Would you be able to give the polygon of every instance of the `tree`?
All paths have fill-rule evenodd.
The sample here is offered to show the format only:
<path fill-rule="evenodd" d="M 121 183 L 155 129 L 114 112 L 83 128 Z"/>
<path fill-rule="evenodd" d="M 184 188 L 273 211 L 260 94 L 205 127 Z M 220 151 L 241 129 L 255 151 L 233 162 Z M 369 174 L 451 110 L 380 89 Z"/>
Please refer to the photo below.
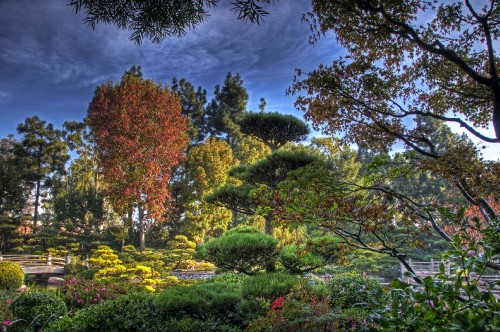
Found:
<path fill-rule="evenodd" d="M 145 1 L 129 0 L 96 1 L 92 0 L 69 0 L 68 4 L 75 8 L 75 12 L 85 11 L 85 22 L 94 28 L 98 23 L 113 24 L 122 29 L 132 30 L 131 40 L 140 45 L 144 37 L 158 44 L 168 36 L 175 35 L 179 36 L 185 34 L 186 30 L 192 29 L 204 22 L 209 15 L 209 9 L 216 7 L 220 0 L 194 0 L 184 1 L 149 0 Z M 247 0 L 243 1 L 232 1 L 233 6 L 232 10 L 238 14 L 238 19 L 247 20 L 258 23 L 262 20 L 262 17 L 268 14 L 262 5 L 273 3 L 275 0 Z"/>
<path fill-rule="evenodd" d="M 291 115 L 285 115 L 278 113 L 253 113 L 251 112 L 246 114 L 239 123 L 241 132 L 248 135 L 251 135 L 265 144 L 273 151 L 275 151 L 284 145 L 289 142 L 300 142 L 306 139 L 309 132 L 308 126 L 302 121 Z"/>
<path fill-rule="evenodd" d="M 242 180 L 244 184 L 237 186 L 230 184 L 219 188 L 212 194 L 206 197 L 206 201 L 219 205 L 224 206 L 236 211 L 249 215 L 257 213 L 263 214 L 265 219 L 265 233 L 270 235 L 272 232 L 275 213 L 275 209 L 279 207 L 280 203 L 276 196 L 275 192 L 280 182 L 284 181 L 289 173 L 292 171 L 310 164 L 316 160 L 316 157 L 301 151 L 296 152 L 284 151 L 277 151 L 262 160 L 254 164 L 238 166 L 231 171 L 232 175 Z"/>
<path fill-rule="evenodd" d="M 88 110 L 88 123 L 91 129 L 99 163 L 107 193 L 115 209 L 123 215 L 131 212 L 133 208 L 137 208 L 139 228 L 140 250 L 143 251 L 145 247 L 145 223 L 147 218 L 161 220 L 166 212 L 170 195 L 168 183 L 170 179 L 172 167 L 178 164 L 183 158 L 183 152 L 188 140 L 186 118 L 182 115 L 178 98 L 167 88 L 163 88 L 150 80 L 144 80 L 136 75 L 125 74 L 119 84 L 106 83 L 97 88 Z"/>
<path fill-rule="evenodd" d="M 205 105 L 207 101 L 206 95 L 207 91 L 199 86 L 196 90 L 192 84 L 183 78 L 178 82 L 176 78 L 172 78 L 172 91 L 177 93 L 181 100 L 182 113 L 188 118 L 189 132 L 192 144 L 203 141 L 206 135 L 205 112 Z"/>
<path fill-rule="evenodd" d="M 241 137 L 238 121 L 245 113 L 247 104 L 249 97 L 247 92 L 243 85 L 243 81 L 238 73 L 234 76 L 228 72 L 222 88 L 217 84 L 214 91 L 214 97 L 208 106 L 206 111 L 208 126 L 208 131 L 211 136 L 223 136 L 232 148 Z"/>
<path fill-rule="evenodd" d="M 224 141 L 212 138 L 204 143 L 194 146 L 189 150 L 186 165 L 186 175 L 188 180 L 186 196 L 182 204 L 184 208 L 183 233 L 188 235 L 198 243 L 202 243 L 207 236 L 213 236 L 218 232 L 222 232 L 226 230 L 231 221 L 231 211 L 224 207 L 215 206 L 206 202 L 204 197 L 210 194 L 218 187 L 224 185 L 228 182 L 229 178 L 228 172 L 237 162 L 229 145 Z"/>
<path fill-rule="evenodd" d="M 63 135 L 61 131 L 54 128 L 52 124 L 49 124 L 35 116 L 26 119 L 24 123 L 19 124 L 17 129 L 19 134 L 23 135 L 22 143 L 16 147 L 15 154 L 26 166 L 27 171 L 26 176 L 27 182 L 34 186 L 35 194 L 33 224 L 36 229 L 39 216 L 39 209 L 41 196 L 44 189 L 51 187 L 51 182 L 54 175 L 61 175 L 65 174 L 65 165 L 69 158 L 67 146 L 63 139 Z"/>

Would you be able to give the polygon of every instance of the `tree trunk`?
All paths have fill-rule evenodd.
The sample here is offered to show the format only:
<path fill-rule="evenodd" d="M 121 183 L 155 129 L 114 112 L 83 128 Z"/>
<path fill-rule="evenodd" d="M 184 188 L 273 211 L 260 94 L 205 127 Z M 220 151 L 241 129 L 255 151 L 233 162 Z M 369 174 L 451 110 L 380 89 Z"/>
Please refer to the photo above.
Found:
<path fill-rule="evenodd" d="M 145 212 L 141 205 L 138 205 L 138 209 L 139 229 L 139 233 L 140 253 L 142 253 L 145 249 L 145 226 L 144 222 Z"/>
<path fill-rule="evenodd" d="M 40 194 L 41 180 L 37 180 L 36 186 L 36 190 L 34 208 L 34 228 L 33 232 L 36 232 L 37 225 L 38 219 L 38 214 L 39 202 Z"/>

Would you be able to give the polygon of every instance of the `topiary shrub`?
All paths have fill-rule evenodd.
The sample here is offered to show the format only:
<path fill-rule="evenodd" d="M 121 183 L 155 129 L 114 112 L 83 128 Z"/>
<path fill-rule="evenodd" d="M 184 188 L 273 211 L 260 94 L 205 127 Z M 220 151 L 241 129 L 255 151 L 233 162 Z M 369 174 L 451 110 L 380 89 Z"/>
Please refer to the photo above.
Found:
<path fill-rule="evenodd" d="M 198 256 L 214 263 L 220 269 L 224 271 L 237 271 L 245 274 L 252 275 L 263 269 L 275 260 L 278 241 L 271 236 L 262 233 L 254 228 L 246 226 L 240 226 L 226 232 L 218 238 L 212 239 L 202 246 L 197 247 Z"/>
<path fill-rule="evenodd" d="M 244 323 L 244 319 L 239 311 L 239 305 L 242 301 L 241 290 L 241 286 L 236 283 L 205 283 L 195 284 L 191 286 L 175 286 L 159 293 L 155 300 L 156 304 L 161 311 L 169 317 L 180 318 L 187 316 L 205 321 L 209 320 L 218 321 L 235 326 L 240 326 Z"/>
<path fill-rule="evenodd" d="M 2 260 L 0 263 L 0 289 L 8 290 L 12 290 L 20 288 L 24 282 L 24 273 L 20 265 L 14 262 Z"/>
<path fill-rule="evenodd" d="M 341 273 L 343 274 L 334 275 L 331 279 L 328 285 L 329 291 L 329 302 L 333 307 L 345 309 L 347 308 L 358 307 L 364 308 L 369 307 L 370 299 L 371 295 L 381 289 L 380 283 L 377 278 L 368 278 L 356 273 Z"/>
<path fill-rule="evenodd" d="M 10 303 L 14 318 L 23 320 L 23 322 L 19 322 L 13 325 L 13 331 L 22 331 L 29 325 L 38 324 L 44 326 L 49 320 L 55 320 L 67 314 L 67 308 L 65 302 L 53 292 L 43 291 L 36 291 L 32 292 L 24 293 Z"/>
<path fill-rule="evenodd" d="M 67 317 L 51 323 L 42 331 L 47 332 L 63 332 L 67 331 L 78 332 L 105 331 L 111 332 L 134 331 L 140 331 L 144 332 L 148 331 L 164 331 L 158 327 L 163 323 L 159 312 L 155 307 L 153 303 L 153 297 L 147 293 L 134 293 L 119 297 L 118 299 L 110 300 L 77 312 L 73 317 Z"/>
<path fill-rule="evenodd" d="M 242 293 L 243 297 L 248 299 L 253 298 L 263 298 L 269 302 L 279 297 L 282 297 L 288 294 L 293 287 L 300 279 L 298 276 L 289 274 L 285 272 L 274 272 L 270 273 L 260 273 L 244 280 L 242 286 Z"/>

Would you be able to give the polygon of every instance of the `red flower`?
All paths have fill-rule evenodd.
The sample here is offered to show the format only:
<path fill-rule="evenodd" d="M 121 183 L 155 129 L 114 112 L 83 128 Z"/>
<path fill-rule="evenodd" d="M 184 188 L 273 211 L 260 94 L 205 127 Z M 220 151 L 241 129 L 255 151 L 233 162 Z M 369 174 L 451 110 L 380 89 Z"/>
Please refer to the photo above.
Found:
<path fill-rule="evenodd" d="M 272 310 L 276 310 L 281 309 L 282 305 L 284 304 L 285 300 L 283 297 L 280 297 L 273 301 L 271 308 Z"/>

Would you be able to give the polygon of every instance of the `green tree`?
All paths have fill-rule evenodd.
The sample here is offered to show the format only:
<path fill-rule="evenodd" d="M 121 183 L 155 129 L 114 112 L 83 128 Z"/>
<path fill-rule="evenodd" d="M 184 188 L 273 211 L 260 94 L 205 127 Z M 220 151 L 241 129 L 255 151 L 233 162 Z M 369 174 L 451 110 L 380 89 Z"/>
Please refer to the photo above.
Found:
<path fill-rule="evenodd" d="M 214 97 L 207 107 L 206 111 L 208 127 L 208 131 L 211 136 L 223 136 L 232 148 L 241 137 L 238 121 L 245 113 L 249 97 L 247 92 L 243 85 L 243 81 L 239 74 L 233 75 L 228 73 L 222 87 L 216 85 L 214 92 Z"/>
<path fill-rule="evenodd" d="M 74 0 L 69 0 L 69 5 L 75 8 L 75 12 L 85 11 L 84 21 L 94 28 L 98 23 L 113 24 L 122 29 L 133 30 L 130 39 L 139 45 L 145 37 L 156 43 L 160 42 L 168 36 L 183 35 L 187 30 L 192 29 L 204 22 L 209 15 L 209 10 L 218 4 L 220 0 L 200 0 L 178 1 L 152 0 L 144 1 L 114 0 L 110 1 Z M 274 0 L 252 0 L 250 1 L 232 1 L 233 9 L 238 15 L 238 19 L 248 20 L 259 23 L 267 13 L 263 6 L 274 2 Z"/>
<path fill-rule="evenodd" d="M 262 142 L 270 148 L 273 152 L 289 142 L 300 142 L 306 139 L 310 131 L 307 125 L 302 121 L 291 115 L 285 115 L 278 113 L 255 113 L 251 112 L 246 114 L 239 122 L 241 132 L 254 137 Z"/>
<path fill-rule="evenodd" d="M 184 216 L 182 220 L 181 232 L 192 238 L 198 243 L 202 243 L 207 236 L 213 236 L 226 230 L 231 220 L 231 211 L 224 207 L 216 206 L 210 204 L 205 201 L 205 196 L 211 194 L 216 188 L 225 184 L 229 179 L 228 172 L 237 162 L 230 147 L 225 141 L 214 138 L 211 138 L 204 143 L 194 146 L 189 150 L 185 164 L 186 180 L 185 191 L 182 205 Z"/>
<path fill-rule="evenodd" d="M 181 99 L 182 114 L 186 116 L 188 120 L 190 138 L 192 143 L 195 143 L 203 141 L 206 135 L 205 114 L 205 104 L 207 103 L 206 90 L 201 88 L 201 85 L 195 90 L 193 85 L 185 79 L 178 81 L 175 77 L 172 80 L 172 91 L 177 93 Z"/>
<path fill-rule="evenodd" d="M 247 226 L 240 226 L 226 232 L 218 238 L 212 239 L 205 244 L 196 249 L 203 258 L 214 263 L 219 268 L 224 270 L 241 272 L 248 275 L 252 275 L 274 263 L 276 257 L 278 241 L 271 236 L 263 233 L 254 228 Z"/>
<path fill-rule="evenodd" d="M 23 137 L 15 152 L 18 157 L 26 166 L 27 171 L 26 176 L 27 182 L 31 184 L 34 189 L 34 209 L 33 224 L 36 229 L 39 218 L 39 208 L 41 203 L 40 199 L 44 190 L 51 188 L 53 180 L 55 176 L 65 174 L 65 164 L 69 159 L 68 148 L 64 140 L 62 131 L 55 129 L 52 124 L 49 124 L 35 116 L 26 119 L 24 123 L 19 124 L 17 130 Z"/>

